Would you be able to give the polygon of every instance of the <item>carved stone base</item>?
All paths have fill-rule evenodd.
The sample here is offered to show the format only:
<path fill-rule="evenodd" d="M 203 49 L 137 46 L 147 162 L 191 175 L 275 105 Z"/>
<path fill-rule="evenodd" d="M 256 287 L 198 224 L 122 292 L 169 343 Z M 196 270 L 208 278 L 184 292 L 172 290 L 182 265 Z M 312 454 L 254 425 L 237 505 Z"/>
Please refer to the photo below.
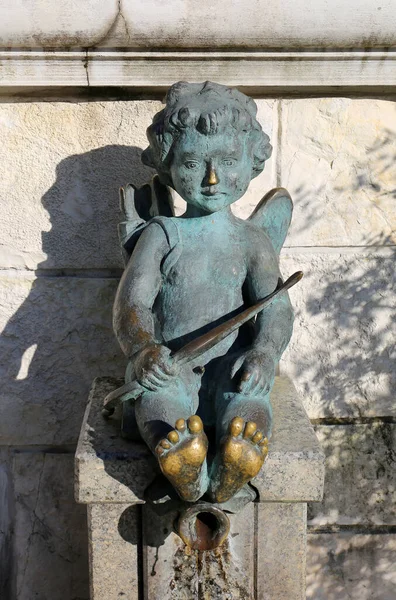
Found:
<path fill-rule="evenodd" d="M 289 380 L 278 377 L 272 395 L 274 414 L 274 431 L 268 458 L 261 473 L 253 483 L 260 495 L 261 502 L 250 503 L 237 514 L 229 514 L 230 532 L 222 547 L 202 552 L 188 548 L 174 531 L 177 509 L 166 512 L 144 503 L 143 492 L 158 472 L 151 456 L 143 445 L 120 440 L 117 435 L 117 422 L 106 422 L 100 414 L 101 404 L 105 394 L 119 383 L 108 379 L 97 380 L 92 390 L 76 455 L 76 500 L 88 504 L 91 598 L 97 600 L 204 600 L 303 600 L 305 596 L 306 501 L 319 500 L 323 491 L 324 459 L 308 419 Z M 291 464 L 295 467 L 292 477 Z"/>

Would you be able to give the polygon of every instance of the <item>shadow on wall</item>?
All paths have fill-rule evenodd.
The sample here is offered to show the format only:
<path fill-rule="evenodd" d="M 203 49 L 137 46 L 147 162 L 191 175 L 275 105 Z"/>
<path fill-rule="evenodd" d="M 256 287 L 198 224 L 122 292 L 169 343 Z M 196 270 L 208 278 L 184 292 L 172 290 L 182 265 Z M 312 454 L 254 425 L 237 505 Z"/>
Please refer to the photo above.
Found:
<path fill-rule="evenodd" d="M 0 401 L 3 409 L 0 430 L 2 445 L 35 446 L 35 451 L 73 452 L 79 432 L 90 386 L 94 377 L 104 375 L 123 376 L 125 361 L 112 332 L 112 306 L 122 264 L 117 234 L 117 223 L 119 219 L 118 187 L 130 181 L 142 185 L 153 173 L 140 163 L 141 148 L 112 145 L 61 160 L 56 170 L 56 180 L 41 200 L 50 217 L 52 229 L 42 234 L 43 250 L 49 256 L 39 266 L 31 286 L 25 277 L 11 276 L 5 281 L 6 305 L 15 304 L 15 312 L 3 330 L 0 340 L 0 366 L 3 383 Z M 28 485 L 30 491 L 28 504 L 15 490 L 15 537 L 18 541 L 14 553 L 19 598 L 38 596 L 43 599 L 88 598 L 87 581 L 88 575 L 85 506 L 73 505 L 73 471 L 53 468 L 53 479 L 50 486 L 40 486 L 43 469 L 16 467 L 14 459 L 15 488 Z M 54 518 L 46 514 L 48 504 L 57 512 L 56 527 Z M 46 578 L 33 575 L 42 571 L 43 560 L 46 566 Z M 23 454 L 18 454 L 18 464 L 24 463 Z"/>
<path fill-rule="evenodd" d="M 50 231 L 42 233 L 43 250 L 49 257 L 39 265 L 30 292 L 26 294 L 26 280 L 20 284 L 20 298 L 26 297 L 3 331 L 0 342 L 2 369 L 8 380 L 7 390 L 3 389 L 3 403 L 8 421 L 0 424 L 0 429 L 5 443 L 18 445 L 35 444 L 56 445 L 76 443 L 89 388 L 94 377 L 105 374 L 117 376 L 123 374 L 124 360 L 112 331 L 112 303 L 122 267 L 121 254 L 117 234 L 117 224 L 119 220 L 118 188 L 132 179 L 139 184 L 143 183 L 152 173 L 140 163 L 141 150 L 135 147 L 107 146 L 84 154 L 71 156 L 61 162 L 57 168 L 55 182 L 42 198 L 43 205 L 50 215 L 52 227 Z M 18 278 L 9 281 L 10 287 L 18 287 Z"/>
<path fill-rule="evenodd" d="M 349 185 L 333 185 L 330 190 L 336 195 L 338 206 L 334 206 L 332 214 L 335 218 L 333 225 L 337 226 L 337 217 L 345 211 L 354 195 L 370 199 L 373 203 L 371 210 L 374 215 L 375 211 L 391 233 L 383 233 L 373 236 L 368 233 L 359 245 L 372 246 L 395 244 L 395 233 L 389 225 L 386 211 L 382 207 L 384 201 L 396 200 L 396 132 L 383 127 L 374 143 L 366 149 L 365 157 L 351 164 L 345 164 L 344 169 L 337 165 L 338 175 L 343 174 L 343 182 L 350 175 Z M 303 236 L 323 220 L 322 203 L 318 203 L 318 199 L 322 199 L 329 188 L 329 182 L 332 178 L 336 183 L 338 176 L 331 175 L 337 154 L 332 161 L 325 181 L 313 189 L 309 184 L 303 183 L 294 188 L 289 190 L 300 215 L 299 223 L 294 219 L 292 225 L 293 235 L 296 237 Z M 358 217 L 354 225 L 358 230 L 362 225 L 364 230 L 364 221 L 367 216 L 367 210 Z"/>
<path fill-rule="evenodd" d="M 307 276 L 302 283 L 306 290 L 297 303 L 296 314 L 298 323 L 290 347 L 290 360 L 293 364 L 293 374 L 305 399 L 310 415 L 315 418 L 349 418 L 389 416 L 394 414 L 394 399 L 396 387 L 395 303 L 394 292 L 396 286 L 395 263 L 396 257 L 395 234 L 391 229 L 393 217 L 396 212 L 396 133 L 386 129 L 380 132 L 376 141 L 367 151 L 366 162 L 354 170 L 354 175 L 347 187 L 333 188 L 337 201 L 332 213 L 342 212 L 350 197 L 358 193 L 366 199 L 366 207 L 362 219 L 379 216 L 376 225 L 383 221 L 388 231 L 364 235 L 361 243 L 365 250 L 344 247 L 322 252 L 316 247 L 314 255 L 307 255 Z M 305 217 L 299 233 L 309 229 L 318 218 L 319 203 L 315 199 L 325 196 L 325 186 L 314 190 L 302 187 L 291 191 L 297 204 L 303 204 Z M 393 171 L 395 188 L 383 183 L 383 177 L 389 183 Z M 314 361 L 312 355 L 313 347 L 315 351 Z M 367 209 L 367 199 L 371 202 Z M 360 228 L 357 220 L 355 227 Z"/>
<path fill-rule="evenodd" d="M 309 255 L 306 288 L 297 311 L 297 320 L 302 322 L 311 343 L 301 350 L 303 336 L 297 332 L 292 342 L 292 358 L 295 377 L 299 382 L 310 413 L 317 417 L 316 431 L 327 458 L 324 501 L 310 504 L 308 518 L 318 533 L 310 535 L 307 587 L 307 599 L 391 600 L 395 595 L 394 588 L 396 580 L 392 558 L 396 545 L 394 533 L 396 498 L 394 475 L 396 460 L 396 432 L 394 402 L 396 386 L 395 303 L 396 276 L 395 272 L 396 252 L 394 232 L 389 233 L 389 226 L 388 231 L 366 236 L 362 243 L 364 250 L 340 248 L 321 253 L 319 248 L 314 249 L 317 256 Z M 366 155 L 370 166 L 368 176 L 363 165 L 347 187 L 333 188 L 341 206 L 353 194 L 359 192 L 373 200 L 372 211 L 381 211 L 381 200 L 385 200 L 389 212 L 382 215 L 387 227 L 396 210 L 396 189 L 385 188 L 381 182 L 385 172 L 388 180 L 392 172 L 396 186 L 396 133 L 384 129 Z M 310 197 L 301 186 L 293 195 L 299 201 L 303 196 L 308 214 L 305 225 L 308 230 L 319 216 L 310 207 Z M 315 190 L 316 197 L 324 197 L 325 187 Z"/>
<path fill-rule="evenodd" d="M 394 554 L 396 545 L 389 535 L 358 535 L 351 537 L 350 533 L 341 533 L 337 535 L 327 534 L 309 537 L 310 554 L 307 566 L 307 600 L 394 600 L 395 596 Z"/>

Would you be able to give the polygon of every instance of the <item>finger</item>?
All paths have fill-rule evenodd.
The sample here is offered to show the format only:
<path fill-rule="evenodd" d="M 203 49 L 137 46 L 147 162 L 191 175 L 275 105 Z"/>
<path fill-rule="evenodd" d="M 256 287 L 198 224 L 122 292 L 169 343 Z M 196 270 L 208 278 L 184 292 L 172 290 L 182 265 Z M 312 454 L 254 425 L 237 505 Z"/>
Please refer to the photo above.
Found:
<path fill-rule="evenodd" d="M 144 387 L 146 390 L 155 392 L 159 389 L 157 385 L 153 384 L 145 378 L 146 379 L 143 379 L 139 382 L 143 388 Z"/>
<path fill-rule="evenodd" d="M 145 377 L 141 379 L 141 384 L 145 387 L 153 391 L 157 391 L 160 388 L 164 387 L 165 384 L 154 376 L 151 372 L 150 374 L 145 375 Z"/>
<path fill-rule="evenodd" d="M 158 365 L 154 365 L 151 370 L 154 375 L 160 380 L 164 382 L 169 380 L 172 377 L 162 370 L 162 366 Z"/>
<path fill-rule="evenodd" d="M 255 383 L 256 379 L 256 375 L 254 371 L 246 370 L 242 375 L 239 383 L 238 390 L 239 391 L 247 394 Z"/>
<path fill-rule="evenodd" d="M 162 361 L 160 365 L 158 365 L 161 370 L 167 375 L 169 376 L 173 376 L 177 374 L 178 368 L 177 364 L 168 356 L 164 357 L 162 357 Z"/>
<path fill-rule="evenodd" d="M 150 373 L 146 375 L 146 380 L 150 382 L 149 383 L 158 387 L 163 387 L 165 384 L 166 383 L 159 378 L 152 372 L 150 372 Z"/>

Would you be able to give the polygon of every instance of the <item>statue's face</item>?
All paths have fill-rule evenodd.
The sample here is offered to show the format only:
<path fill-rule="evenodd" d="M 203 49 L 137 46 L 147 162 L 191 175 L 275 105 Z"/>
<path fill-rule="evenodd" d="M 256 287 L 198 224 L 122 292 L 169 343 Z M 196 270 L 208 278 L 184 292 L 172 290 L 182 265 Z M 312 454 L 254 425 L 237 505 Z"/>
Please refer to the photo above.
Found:
<path fill-rule="evenodd" d="M 241 198 L 246 191 L 252 177 L 252 169 L 253 163 L 252 150 L 248 134 L 234 131 L 231 127 L 228 132 L 210 135 L 204 135 L 195 130 L 187 130 L 176 142 L 173 149 L 172 163 L 170 171 L 174 188 L 177 192 L 187 203 L 196 207 L 207 213 L 217 212 Z"/>

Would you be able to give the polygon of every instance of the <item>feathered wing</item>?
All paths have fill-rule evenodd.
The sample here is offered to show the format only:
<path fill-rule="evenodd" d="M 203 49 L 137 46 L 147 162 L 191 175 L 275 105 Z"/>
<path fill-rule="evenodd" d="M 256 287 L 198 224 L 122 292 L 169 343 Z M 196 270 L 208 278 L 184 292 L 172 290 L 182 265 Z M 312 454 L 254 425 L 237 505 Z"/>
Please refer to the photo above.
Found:
<path fill-rule="evenodd" d="M 147 222 L 152 218 L 158 216 L 174 216 L 174 209 L 172 197 L 168 188 L 160 182 L 158 175 L 155 175 L 150 182 L 138 188 L 132 184 L 128 184 L 124 187 L 120 187 L 120 209 L 125 219 L 119 223 L 118 227 L 119 237 L 125 264 L 127 263 L 132 253 L 134 247 Z"/>
<path fill-rule="evenodd" d="M 277 254 L 279 254 L 286 238 L 292 217 L 293 205 L 291 197 L 286 188 L 274 188 L 264 196 L 248 219 L 256 225 L 264 230 L 270 239 Z"/>

